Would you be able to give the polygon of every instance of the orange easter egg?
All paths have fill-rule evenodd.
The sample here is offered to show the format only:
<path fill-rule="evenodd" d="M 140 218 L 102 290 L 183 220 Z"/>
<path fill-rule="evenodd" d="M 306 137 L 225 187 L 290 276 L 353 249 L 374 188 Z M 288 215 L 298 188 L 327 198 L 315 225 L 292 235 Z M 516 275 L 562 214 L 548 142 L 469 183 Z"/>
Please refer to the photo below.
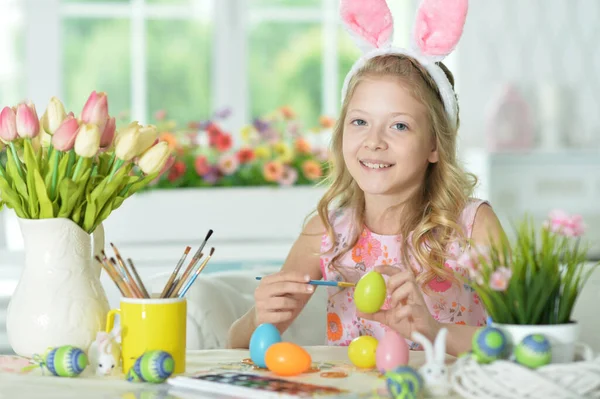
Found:
<path fill-rule="evenodd" d="M 312 361 L 310 354 L 302 347 L 289 342 L 281 342 L 270 345 L 265 354 L 265 362 L 268 369 L 275 374 L 282 376 L 296 376 L 306 371 L 311 367 Z"/>

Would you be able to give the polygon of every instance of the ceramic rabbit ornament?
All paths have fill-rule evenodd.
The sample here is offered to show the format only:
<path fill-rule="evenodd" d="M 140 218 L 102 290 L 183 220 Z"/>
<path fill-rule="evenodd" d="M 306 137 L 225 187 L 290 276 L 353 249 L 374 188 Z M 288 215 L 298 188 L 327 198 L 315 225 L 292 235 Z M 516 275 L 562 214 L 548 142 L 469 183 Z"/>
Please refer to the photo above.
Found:
<path fill-rule="evenodd" d="M 369 59 L 379 55 L 392 54 L 405 55 L 413 58 L 425 68 L 437 84 L 450 124 L 456 128 L 458 118 L 458 107 L 455 93 L 450 82 L 443 71 L 436 63 L 442 60 L 454 50 L 462 34 L 468 7 L 468 0 L 422 0 L 418 8 L 411 37 L 411 44 L 409 49 L 393 47 L 392 43 L 393 39 L 394 26 L 391 12 L 385 0 L 341 0 L 340 9 L 341 17 L 346 29 L 363 54 L 355 63 L 346 77 L 342 91 L 342 101 L 344 101 L 349 83 L 352 77 Z"/>
<path fill-rule="evenodd" d="M 120 345 L 121 340 L 119 327 L 115 327 L 110 333 L 104 332 L 98 332 L 96 339 L 90 346 L 88 352 L 88 356 L 90 364 L 95 371 L 96 375 L 111 375 L 115 369 L 117 369 L 120 363 L 121 352 Z"/>
<path fill-rule="evenodd" d="M 445 396 L 449 394 L 451 390 L 451 385 L 449 375 L 449 367 L 445 364 L 446 350 L 446 339 L 448 331 L 446 328 L 441 328 L 437 335 L 433 346 L 428 339 L 418 332 L 413 332 L 412 337 L 413 341 L 419 343 L 424 348 L 426 359 L 426 363 L 418 370 L 423 379 L 425 386 L 425 390 L 434 396 Z"/>

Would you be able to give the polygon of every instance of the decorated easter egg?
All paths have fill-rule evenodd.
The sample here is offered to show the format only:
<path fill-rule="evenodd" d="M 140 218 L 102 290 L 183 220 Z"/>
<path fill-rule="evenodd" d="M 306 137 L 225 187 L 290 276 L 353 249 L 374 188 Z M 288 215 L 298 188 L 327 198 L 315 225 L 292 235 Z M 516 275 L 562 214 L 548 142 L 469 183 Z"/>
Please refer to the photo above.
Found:
<path fill-rule="evenodd" d="M 350 345 L 348 347 L 348 356 L 351 362 L 358 368 L 372 368 L 376 366 L 376 352 L 378 344 L 377 339 L 371 336 L 360 336 L 351 341 Z"/>
<path fill-rule="evenodd" d="M 126 378 L 127 381 L 132 382 L 143 382 L 143 381 L 139 375 L 136 372 L 134 367 L 131 367 L 127 373 L 125 378 Z"/>
<path fill-rule="evenodd" d="M 416 370 L 409 366 L 400 366 L 393 370 L 385 373 L 387 388 L 391 398 L 398 399 L 414 399 L 418 398 L 423 386 L 423 381 L 420 375 Z"/>
<path fill-rule="evenodd" d="M 380 310 L 386 298 L 386 284 L 382 274 L 372 271 L 367 273 L 360 279 L 356 285 L 354 293 L 354 299 L 356 307 L 358 310 L 364 313 L 374 313 Z"/>
<path fill-rule="evenodd" d="M 409 348 L 405 339 L 400 336 L 397 332 L 390 330 L 384 334 L 384 335 L 377 345 L 376 354 L 376 365 L 378 370 L 384 372 L 396 369 L 397 367 L 407 365 L 409 357 Z"/>
<path fill-rule="evenodd" d="M 136 360 L 132 368 L 142 381 L 153 383 L 161 383 L 171 376 L 174 370 L 174 359 L 169 353 L 159 350 L 154 350 L 146 352 Z"/>
<path fill-rule="evenodd" d="M 274 373 L 281 376 L 296 376 L 306 371 L 311 367 L 312 361 L 310 354 L 302 347 L 290 342 L 280 342 L 272 345 L 268 348 L 265 354 L 265 362 L 268 369 Z"/>
<path fill-rule="evenodd" d="M 522 365 L 534 369 L 549 364 L 551 360 L 551 345 L 548 339 L 543 334 L 532 334 L 527 336 L 516 346 L 514 354 L 516 362 Z"/>
<path fill-rule="evenodd" d="M 45 364 L 49 371 L 56 376 L 67 377 L 73 377 L 82 373 L 88 364 L 88 357 L 84 351 L 75 347 L 67 345 L 52 349 L 47 355 L 45 360 Z"/>
<path fill-rule="evenodd" d="M 506 357 L 508 349 L 508 341 L 506 335 L 499 329 L 492 327 L 484 327 L 477 330 L 473 336 L 472 341 L 472 350 L 475 357 L 479 363 L 489 363 Z"/>
<path fill-rule="evenodd" d="M 267 368 L 265 361 L 265 355 L 268 348 L 274 344 L 282 341 L 280 333 L 276 327 L 272 324 L 264 323 L 257 327 L 251 337 L 249 345 L 250 356 L 254 364 L 262 368 Z"/>

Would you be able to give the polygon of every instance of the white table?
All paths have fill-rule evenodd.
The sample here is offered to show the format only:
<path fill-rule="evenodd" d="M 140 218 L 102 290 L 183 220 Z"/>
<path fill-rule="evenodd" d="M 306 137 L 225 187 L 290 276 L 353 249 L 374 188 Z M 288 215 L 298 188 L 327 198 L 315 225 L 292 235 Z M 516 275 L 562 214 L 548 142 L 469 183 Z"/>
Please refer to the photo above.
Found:
<path fill-rule="evenodd" d="M 162 384 L 157 385 L 127 382 L 120 376 L 101 377 L 90 374 L 88 368 L 81 376 L 74 378 L 60 378 L 41 374 L 41 370 L 37 369 L 26 375 L 17 375 L 4 372 L 0 372 L 0 399 L 9 398 L 55 398 L 68 399 L 72 398 L 133 399 L 141 398 L 148 399 L 167 399 L 210 398 L 215 396 L 199 394 L 182 396 L 173 391 L 169 392 L 169 386 Z M 355 392 L 362 392 L 385 386 L 385 380 L 380 378 L 373 372 L 354 372 L 348 378 L 334 379 L 324 378 L 318 373 L 307 374 L 291 378 L 315 384 L 333 386 Z M 245 350 L 206 350 L 188 352 L 187 359 L 186 373 L 204 370 L 221 366 L 228 363 L 234 364 L 240 364 L 242 360 L 249 357 L 249 352 Z M 347 347 L 338 347 L 319 346 L 306 348 L 311 355 L 314 363 L 337 363 L 338 368 L 349 368 L 350 363 L 347 356 Z M 411 352 L 410 365 L 414 367 L 420 366 L 424 361 L 424 354 L 420 352 Z"/>

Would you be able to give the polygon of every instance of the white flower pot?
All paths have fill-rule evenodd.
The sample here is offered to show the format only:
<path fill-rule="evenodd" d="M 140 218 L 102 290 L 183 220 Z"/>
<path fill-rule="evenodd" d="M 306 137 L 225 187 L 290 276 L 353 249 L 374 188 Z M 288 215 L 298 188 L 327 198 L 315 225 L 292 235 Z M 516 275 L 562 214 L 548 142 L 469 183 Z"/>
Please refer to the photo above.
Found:
<path fill-rule="evenodd" d="M 35 354 L 44 354 L 48 348 L 71 344 L 85 351 L 96 338 L 96 333 L 104 329 L 109 304 L 104 290 L 100 282 L 101 267 L 96 261 L 92 261 L 94 253 L 102 250 L 104 246 L 104 233 L 101 225 L 94 234 L 94 239 L 69 219 L 58 218 L 35 220 L 18 219 L 24 242 L 25 264 L 18 284 L 8 306 L 6 323 L 9 343 L 17 355 L 31 357 Z"/>
<path fill-rule="evenodd" d="M 542 334 L 550 341 L 552 353 L 552 358 L 551 363 L 568 363 L 574 361 L 577 353 L 585 359 L 592 357 L 591 350 L 582 344 L 578 342 L 580 335 L 580 325 L 576 322 L 572 323 L 552 325 L 517 325 L 496 323 L 492 323 L 492 326 L 501 329 L 507 336 L 511 343 L 510 349 L 512 353 L 514 347 L 528 335 L 533 334 Z"/>

